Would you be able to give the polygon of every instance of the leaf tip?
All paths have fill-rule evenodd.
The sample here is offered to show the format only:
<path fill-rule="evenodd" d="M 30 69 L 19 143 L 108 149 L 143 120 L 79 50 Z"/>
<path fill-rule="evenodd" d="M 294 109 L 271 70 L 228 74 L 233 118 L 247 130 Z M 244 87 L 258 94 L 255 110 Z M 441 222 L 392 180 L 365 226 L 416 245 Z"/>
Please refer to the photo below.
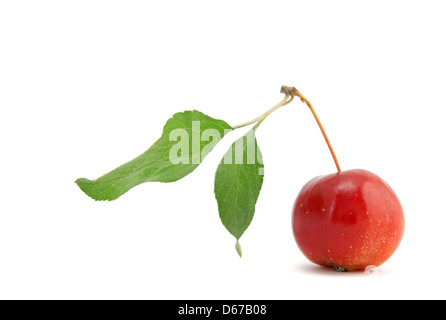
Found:
<path fill-rule="evenodd" d="M 89 180 L 84 178 L 80 178 L 74 181 L 81 190 L 85 192 L 83 189 L 84 189 L 87 184 L 88 184 Z"/>
<path fill-rule="evenodd" d="M 107 201 L 114 200 L 108 198 L 103 195 L 96 193 L 94 187 L 94 181 L 84 178 L 80 178 L 76 180 L 75 181 L 75 182 L 82 191 L 88 196 L 92 199 L 96 201 Z"/>
<path fill-rule="evenodd" d="M 242 249 L 239 241 L 237 240 L 239 239 L 237 239 L 235 247 L 236 251 L 241 259 L 242 256 Z"/>
<path fill-rule="evenodd" d="M 80 189 L 87 195 L 90 197 L 91 197 L 89 190 L 89 185 L 91 182 L 91 181 L 85 178 L 80 178 L 76 180 L 75 181 L 75 182 Z"/>

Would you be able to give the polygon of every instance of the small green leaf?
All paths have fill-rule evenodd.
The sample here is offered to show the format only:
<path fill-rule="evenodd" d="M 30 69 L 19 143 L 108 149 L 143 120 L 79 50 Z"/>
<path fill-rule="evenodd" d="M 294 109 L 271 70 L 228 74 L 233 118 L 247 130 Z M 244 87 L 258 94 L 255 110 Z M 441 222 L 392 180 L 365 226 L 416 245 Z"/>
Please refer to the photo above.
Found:
<path fill-rule="evenodd" d="M 139 156 L 95 180 L 90 180 L 83 178 L 76 180 L 77 185 L 89 196 L 96 200 L 114 200 L 132 188 L 144 182 L 174 182 L 184 177 L 193 171 L 226 133 L 232 130 L 231 126 L 224 121 L 212 118 L 198 111 L 194 110 L 174 114 L 165 124 L 161 137 L 145 152 Z"/>
<path fill-rule="evenodd" d="M 214 191 L 218 206 L 220 218 L 223 224 L 230 233 L 237 239 L 236 248 L 237 252 L 241 257 L 241 247 L 238 241 L 250 224 L 253 218 L 255 210 L 255 205 L 261 189 L 263 181 L 263 165 L 262 156 L 258 147 L 254 129 L 239 139 L 232 145 L 224 156 L 222 161 L 218 167 L 215 176 Z"/>

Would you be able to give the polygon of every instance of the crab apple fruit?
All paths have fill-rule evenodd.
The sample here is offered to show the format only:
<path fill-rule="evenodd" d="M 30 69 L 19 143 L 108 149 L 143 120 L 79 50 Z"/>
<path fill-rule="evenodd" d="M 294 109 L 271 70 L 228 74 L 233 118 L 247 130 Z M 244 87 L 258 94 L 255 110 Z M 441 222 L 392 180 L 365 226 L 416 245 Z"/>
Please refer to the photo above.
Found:
<path fill-rule="evenodd" d="M 338 271 L 345 271 L 364 270 L 368 266 L 379 266 L 389 259 L 396 250 L 402 240 L 405 224 L 403 209 L 395 193 L 387 183 L 376 175 L 368 171 L 360 169 L 354 169 L 318 177 L 311 180 L 302 188 L 294 204 L 292 219 L 292 225 L 295 239 L 300 249 L 309 260 L 319 265 L 334 268 Z"/>

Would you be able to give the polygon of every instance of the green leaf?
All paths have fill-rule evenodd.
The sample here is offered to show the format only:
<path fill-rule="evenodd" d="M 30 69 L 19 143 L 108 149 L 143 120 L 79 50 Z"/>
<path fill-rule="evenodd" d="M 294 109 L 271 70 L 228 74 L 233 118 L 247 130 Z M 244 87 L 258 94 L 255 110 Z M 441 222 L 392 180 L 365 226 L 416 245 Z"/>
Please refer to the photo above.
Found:
<path fill-rule="evenodd" d="M 224 121 L 212 118 L 198 111 L 194 110 L 174 114 L 165 124 L 161 137 L 143 154 L 95 180 L 90 180 L 83 178 L 76 180 L 77 185 L 89 196 L 96 200 L 114 200 L 132 188 L 144 182 L 174 182 L 184 177 L 193 171 L 226 133 L 232 130 L 231 126 Z"/>
<path fill-rule="evenodd" d="M 224 156 L 216 171 L 214 187 L 215 196 L 217 201 L 220 218 L 223 224 L 226 228 L 237 240 L 236 249 L 241 257 L 241 247 L 238 241 L 250 224 L 253 218 L 255 210 L 255 205 L 261 189 L 263 181 L 263 165 L 262 156 L 258 147 L 254 129 L 239 139 L 232 145 Z"/>

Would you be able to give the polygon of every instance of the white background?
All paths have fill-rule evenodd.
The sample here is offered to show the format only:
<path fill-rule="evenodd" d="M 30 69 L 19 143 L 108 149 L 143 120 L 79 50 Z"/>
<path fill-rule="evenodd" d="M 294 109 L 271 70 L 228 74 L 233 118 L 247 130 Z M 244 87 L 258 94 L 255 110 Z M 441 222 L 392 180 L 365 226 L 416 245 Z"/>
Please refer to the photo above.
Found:
<path fill-rule="evenodd" d="M 385 299 L 446 298 L 445 175 L 446 43 L 445 1 L 223 1 L 2 1 L 0 5 L 0 299 Z M 164 123 L 173 113 L 194 108 L 234 125 L 255 118 L 281 100 L 280 85 L 296 86 L 314 105 L 336 150 L 342 169 L 363 168 L 380 175 L 394 188 L 404 206 L 407 222 L 404 240 L 395 255 L 373 275 L 361 273 L 340 274 L 310 264 L 297 248 L 291 230 L 291 208 L 300 188 L 314 176 L 331 173 L 336 169 L 317 125 L 305 105 L 297 101 L 272 114 L 256 132 L 265 161 L 265 178 L 253 222 L 241 239 L 244 255 L 241 260 L 234 251 L 235 240 L 221 225 L 213 192 L 213 176 L 220 159 L 234 139 L 246 132 L 245 128 L 232 133 L 220 143 L 197 170 L 178 182 L 169 184 L 149 183 L 138 186 L 114 202 L 95 202 L 80 191 L 73 181 L 80 177 L 94 179 L 145 151 L 160 135 Z"/>

